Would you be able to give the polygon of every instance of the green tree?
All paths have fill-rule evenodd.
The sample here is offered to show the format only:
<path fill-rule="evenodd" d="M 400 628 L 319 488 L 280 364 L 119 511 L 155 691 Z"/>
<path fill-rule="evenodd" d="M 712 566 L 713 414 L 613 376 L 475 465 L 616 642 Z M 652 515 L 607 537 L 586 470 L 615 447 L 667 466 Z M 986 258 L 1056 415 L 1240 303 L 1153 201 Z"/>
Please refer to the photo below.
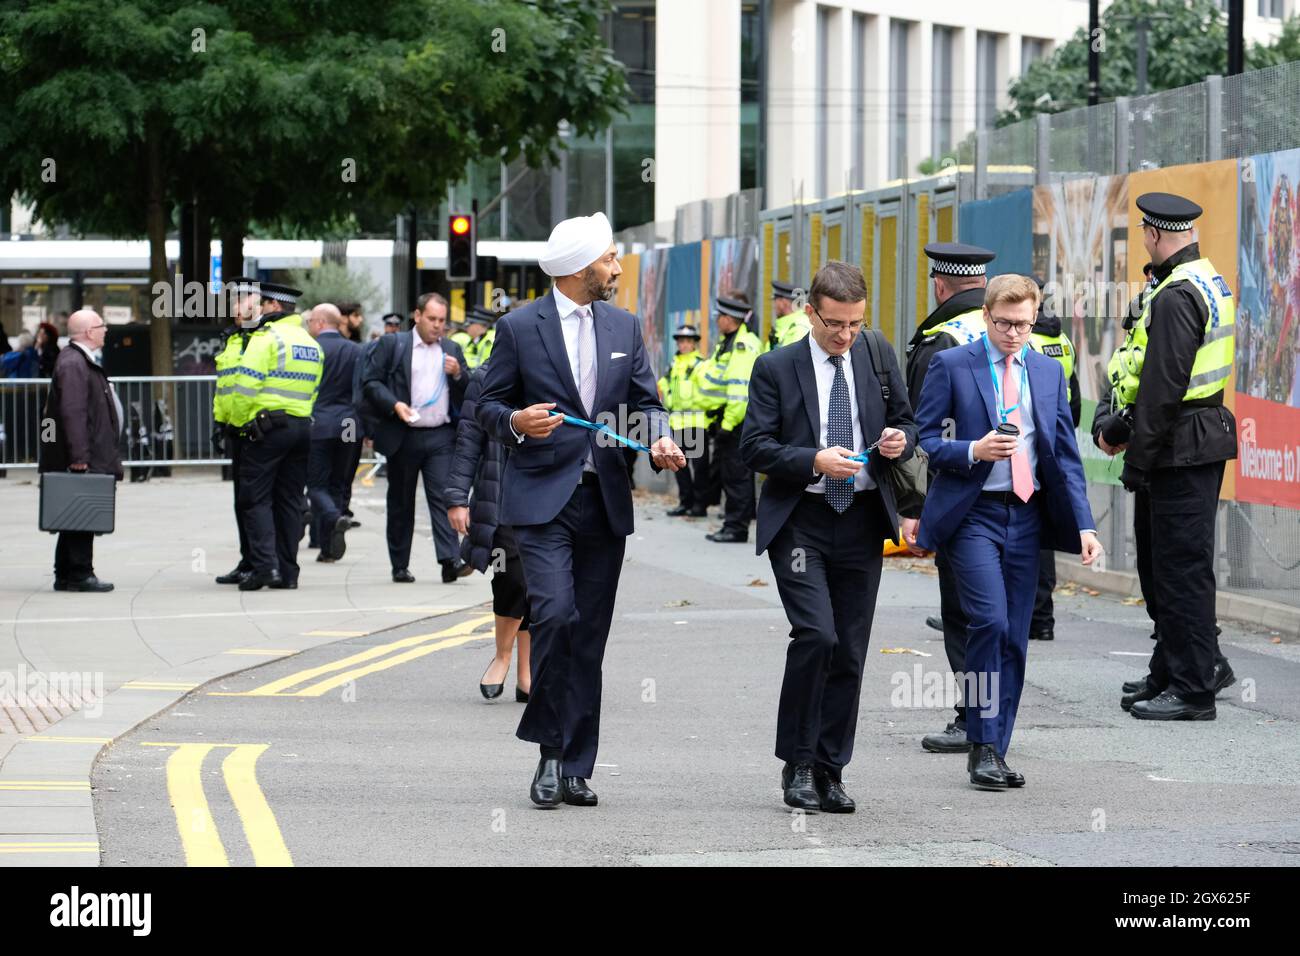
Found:
<path fill-rule="evenodd" d="M 609 0 L 240 0 L 178 3 L 161 0 L 0 0 L 0 195 L 18 194 L 45 223 L 66 223 L 76 231 L 149 238 L 151 282 L 168 281 L 164 244 L 178 204 L 196 202 L 200 221 L 222 236 L 227 275 L 237 268 L 239 245 L 251 222 L 295 230 L 336 228 L 358 211 L 390 213 L 410 203 L 436 203 L 472 160 L 487 156 L 524 157 L 535 163 L 557 156 L 557 128 L 565 119 L 579 136 L 603 130 L 628 93 L 623 71 L 601 37 Z M 152 322 L 154 372 L 170 372 L 170 322 L 157 316 Z"/>
<path fill-rule="evenodd" d="M 291 285 L 301 290 L 300 302 L 308 306 L 324 303 L 336 304 L 347 301 L 360 302 L 367 313 L 378 308 L 383 298 L 378 286 L 370 273 L 363 270 L 350 269 L 342 262 L 325 261 L 313 268 L 290 270 L 288 281 Z"/>

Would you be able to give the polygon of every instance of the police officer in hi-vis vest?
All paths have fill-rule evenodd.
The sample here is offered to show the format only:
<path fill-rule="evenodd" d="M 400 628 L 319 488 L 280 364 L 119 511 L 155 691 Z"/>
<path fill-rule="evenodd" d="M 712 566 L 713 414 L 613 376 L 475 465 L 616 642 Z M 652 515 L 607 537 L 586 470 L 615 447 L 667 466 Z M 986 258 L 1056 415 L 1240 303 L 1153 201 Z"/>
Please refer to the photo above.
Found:
<path fill-rule="evenodd" d="M 1040 305 L 1035 323 L 1028 342 L 1030 348 L 1056 360 L 1062 365 L 1067 385 L 1067 397 L 1073 423 L 1077 429 L 1081 416 L 1081 402 L 1075 349 L 1067 336 L 1063 333 L 1061 320 L 1045 296 Z M 1029 639 L 1054 640 L 1054 608 L 1052 594 L 1056 584 L 1055 551 L 1045 548 L 1040 554 L 1040 564 L 1037 593 L 1029 635 Z M 1035 275 L 1035 280 L 1041 291 L 1046 287 L 1043 280 Z"/>
<path fill-rule="evenodd" d="M 310 449 L 311 415 L 323 370 L 322 350 L 304 327 L 295 305 L 301 291 L 272 283 L 260 283 L 261 322 L 230 377 L 229 424 L 237 431 L 239 446 L 239 510 L 243 518 L 253 571 L 238 583 L 239 590 L 257 590 L 263 587 L 290 589 L 298 587 L 297 550 L 303 534 L 303 499 Z"/>
<path fill-rule="evenodd" d="M 995 253 L 977 246 L 942 242 L 927 244 L 923 250 L 932 263 L 930 275 L 937 307 L 919 326 L 906 348 L 906 377 L 912 408 L 918 407 L 926 373 L 931 360 L 939 351 L 976 341 L 984 335 L 986 327 L 983 316 L 984 290 L 987 283 L 986 267 L 995 257 Z M 927 625 L 944 633 L 945 652 L 954 675 L 964 672 L 967 620 L 960 604 L 956 580 L 943 551 L 938 550 L 935 557 L 940 593 L 940 617 L 927 617 Z M 964 703 L 957 703 L 955 719 L 941 732 L 924 736 L 922 746 L 926 751 L 941 753 L 969 753 Z M 918 514 L 902 516 L 902 533 L 908 544 L 914 544 Z"/>
<path fill-rule="evenodd" d="M 1126 452 L 1121 481 L 1129 491 L 1145 493 L 1150 512 L 1149 548 L 1157 601 L 1157 643 L 1144 688 L 1125 699 L 1134 718 L 1157 720 L 1211 720 L 1216 717 L 1215 694 L 1233 680 L 1230 669 L 1216 670 L 1215 598 L 1215 530 L 1218 499 L 1226 462 L 1237 457 L 1235 417 L 1222 401 L 1233 366 L 1235 305 L 1228 283 L 1201 254 L 1192 226 L 1203 210 L 1185 197 L 1164 193 L 1146 193 L 1135 200 L 1142 215 L 1143 242 L 1153 264 L 1152 283 L 1140 316 L 1107 366 L 1114 404 L 1131 423 L 1131 435 L 1118 446 L 1102 438 L 1106 453 Z"/>
<path fill-rule="evenodd" d="M 772 280 L 773 306 L 775 319 L 769 334 L 768 348 L 778 348 L 800 340 L 810 332 L 809 320 L 801 305 L 802 299 L 800 290 L 790 283 L 779 280 Z"/>
<path fill-rule="evenodd" d="M 677 348 L 671 367 L 657 383 L 661 400 L 669 415 L 669 423 L 675 442 L 688 454 L 688 465 L 675 473 L 679 492 L 679 505 L 667 512 L 668 516 L 706 517 L 710 493 L 709 460 L 707 439 L 708 413 L 703 409 L 695 371 L 705 359 L 698 351 L 701 338 L 700 333 L 692 325 L 682 325 L 673 335 Z"/>

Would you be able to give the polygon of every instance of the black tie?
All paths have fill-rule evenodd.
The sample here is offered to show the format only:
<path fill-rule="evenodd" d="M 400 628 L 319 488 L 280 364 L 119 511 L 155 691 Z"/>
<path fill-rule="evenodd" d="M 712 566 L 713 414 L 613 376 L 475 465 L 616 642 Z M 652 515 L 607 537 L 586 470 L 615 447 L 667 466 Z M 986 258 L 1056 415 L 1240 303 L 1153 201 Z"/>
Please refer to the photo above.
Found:
<path fill-rule="evenodd" d="M 829 401 L 827 436 L 829 447 L 838 446 L 850 449 L 854 447 L 852 427 L 852 414 L 849 391 L 843 368 L 843 355 L 829 356 L 835 370 Z M 825 499 L 837 513 L 844 513 L 852 504 L 853 498 L 854 478 L 837 479 L 826 477 Z"/>

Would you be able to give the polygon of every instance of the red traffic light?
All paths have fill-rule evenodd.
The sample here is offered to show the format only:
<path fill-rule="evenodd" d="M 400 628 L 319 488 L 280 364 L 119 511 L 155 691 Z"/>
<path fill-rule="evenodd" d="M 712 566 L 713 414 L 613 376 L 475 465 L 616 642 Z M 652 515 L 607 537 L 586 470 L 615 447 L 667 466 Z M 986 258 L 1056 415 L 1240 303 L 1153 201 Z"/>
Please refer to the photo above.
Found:
<path fill-rule="evenodd" d="M 470 221 L 469 217 L 462 215 L 457 215 L 452 218 L 451 223 L 451 231 L 457 235 L 466 235 L 470 230 Z"/>

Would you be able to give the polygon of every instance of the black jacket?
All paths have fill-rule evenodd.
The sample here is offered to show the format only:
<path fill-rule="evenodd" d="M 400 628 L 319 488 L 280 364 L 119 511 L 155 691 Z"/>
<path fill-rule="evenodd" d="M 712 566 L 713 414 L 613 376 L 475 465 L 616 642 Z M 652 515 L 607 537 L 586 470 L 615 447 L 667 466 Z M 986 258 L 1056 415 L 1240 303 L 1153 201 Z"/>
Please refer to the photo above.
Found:
<path fill-rule="evenodd" d="M 411 403 L 411 374 L 413 347 L 412 332 L 407 331 L 381 337 L 373 349 L 363 353 L 362 389 L 369 413 L 375 417 L 374 448 L 387 457 L 398 453 L 410 426 L 399 419 L 394 409 L 396 402 Z M 451 425 L 457 422 L 469 377 L 463 353 L 459 345 L 444 335 L 440 343 L 445 355 L 456 358 L 460 365 L 458 377 L 448 379 Z"/>
<path fill-rule="evenodd" d="M 816 379 L 808 337 L 758 357 L 751 377 L 748 406 L 739 449 L 746 466 L 767 476 L 758 505 L 756 546 L 761 555 L 790 517 L 808 485 L 814 482 L 813 463 L 820 446 L 820 413 Z M 887 347 L 880 350 L 891 395 L 886 408 L 865 338 L 859 334 L 850 351 L 859 418 L 865 446 L 876 442 L 885 426 L 901 429 L 908 440 L 900 461 L 912 457 L 918 432 L 893 350 Z M 891 483 L 882 470 L 888 461 L 875 453 L 869 457 L 867 466 L 879 489 L 884 508 L 883 519 L 897 538 L 898 517 Z"/>
<path fill-rule="evenodd" d="M 512 532 L 505 526 L 499 525 L 501 483 L 508 452 L 505 446 L 488 435 L 476 421 L 475 410 L 482 383 L 482 374 L 474 374 L 466 391 L 457 428 L 456 444 L 448 475 L 445 499 L 447 507 L 471 507 L 469 532 L 461 544 L 461 556 L 478 571 L 486 573 L 494 547 L 502 547 L 509 555 L 516 551 Z"/>
<path fill-rule="evenodd" d="M 1192 402 L 1183 402 L 1197 351 L 1202 343 L 1208 316 L 1207 306 L 1190 281 L 1179 281 L 1166 286 L 1152 302 L 1145 355 L 1137 397 L 1133 409 L 1133 433 L 1125 455 L 1125 485 L 1142 484 L 1141 474 L 1156 468 L 1191 466 L 1229 460 L 1237 458 L 1236 423 L 1232 412 L 1223 405 L 1223 393 Z M 1157 283 L 1167 278 L 1177 264 L 1200 258 L 1199 246 L 1195 242 L 1156 267 L 1152 276 Z"/>
<path fill-rule="evenodd" d="M 983 306 L 985 291 L 983 287 L 961 290 L 936 308 L 917 329 L 906 347 L 906 379 L 910 403 L 913 408 L 918 406 L 925 375 L 931 360 L 936 353 L 959 344 L 949 335 L 925 336 L 925 332 L 960 314 Z"/>
<path fill-rule="evenodd" d="M 39 472 L 63 472 L 72 464 L 86 463 L 91 474 L 111 474 L 120 480 L 123 476 L 119 447 L 120 421 L 106 372 L 78 346 L 73 344 L 61 351 L 55 363 L 44 415 L 53 421 L 52 439 L 40 443 Z"/>
<path fill-rule="evenodd" d="M 1044 306 L 1040 306 L 1036 322 L 1032 330 L 1033 333 L 1051 336 L 1059 336 L 1062 331 L 1062 324 L 1061 319 Z M 1078 426 L 1081 419 L 1081 399 L 1078 375 L 1078 358 L 1076 349 L 1074 366 L 1068 380 L 1069 396 L 1069 405 L 1074 425 Z"/>
<path fill-rule="evenodd" d="M 358 441 L 362 438 L 357 409 L 353 403 L 353 385 L 354 369 L 361 352 L 361 347 L 334 330 L 325 330 L 316 340 L 323 353 L 323 371 L 312 413 L 311 436 L 313 440 L 342 438 L 347 423 L 351 422 L 353 439 Z"/>

